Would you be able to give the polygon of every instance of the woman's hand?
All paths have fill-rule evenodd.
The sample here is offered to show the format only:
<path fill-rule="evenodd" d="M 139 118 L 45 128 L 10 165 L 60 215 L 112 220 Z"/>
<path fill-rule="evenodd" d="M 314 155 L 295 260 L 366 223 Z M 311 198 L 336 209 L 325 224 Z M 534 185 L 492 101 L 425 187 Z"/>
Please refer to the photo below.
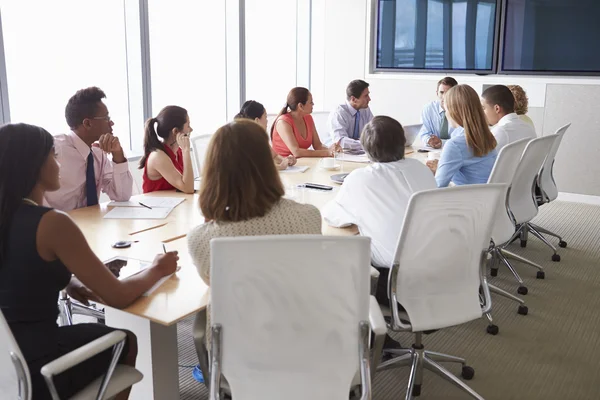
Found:
<path fill-rule="evenodd" d="M 183 133 L 178 133 L 176 139 L 177 142 L 180 148 L 185 152 L 190 150 L 190 141 L 189 134 Z"/>
<path fill-rule="evenodd" d="M 153 262 L 151 267 L 159 271 L 162 276 L 167 276 L 176 272 L 177 266 L 177 262 L 179 259 L 177 250 L 163 254 L 158 254 L 155 258 Z"/>
<path fill-rule="evenodd" d="M 290 155 L 287 157 L 288 165 L 291 166 L 292 166 L 296 164 L 297 160 L 295 156 L 294 155 Z"/>
<path fill-rule="evenodd" d="M 69 296 L 74 299 L 85 305 L 89 305 L 89 301 L 99 302 L 104 303 L 101 298 L 94 293 L 82 283 L 79 279 L 74 276 L 73 275 L 70 281 L 66 288 L 66 291 Z"/>
<path fill-rule="evenodd" d="M 440 160 L 428 160 L 426 163 L 426 164 L 434 174 L 436 173 L 438 165 L 438 161 Z"/>
<path fill-rule="evenodd" d="M 276 162 L 276 166 L 278 170 L 285 170 L 289 166 L 289 162 L 287 158 L 282 158 L 279 160 L 275 160 Z"/>
<path fill-rule="evenodd" d="M 333 143 L 332 145 L 328 147 L 329 153 L 330 151 L 330 156 L 332 156 L 332 158 L 335 154 L 336 153 L 342 152 L 342 148 L 339 143 Z"/>

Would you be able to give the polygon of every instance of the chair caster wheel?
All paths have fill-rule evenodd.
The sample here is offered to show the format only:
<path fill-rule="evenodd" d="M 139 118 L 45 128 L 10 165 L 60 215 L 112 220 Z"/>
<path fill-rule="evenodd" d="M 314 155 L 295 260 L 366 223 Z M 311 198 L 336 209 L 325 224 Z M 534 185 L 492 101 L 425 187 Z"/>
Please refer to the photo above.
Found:
<path fill-rule="evenodd" d="M 498 269 L 496 268 L 492 268 L 490 272 L 490 274 L 492 277 L 496 277 L 498 274 Z"/>
<path fill-rule="evenodd" d="M 545 279 L 545 271 L 538 271 L 536 275 L 536 278 L 539 279 Z"/>
<path fill-rule="evenodd" d="M 552 261 L 556 262 L 560 262 L 561 258 L 559 254 L 553 254 L 552 257 Z"/>
<path fill-rule="evenodd" d="M 520 305 L 518 308 L 518 314 L 521 315 L 527 315 L 528 313 L 528 307 L 523 305 Z"/>
<path fill-rule="evenodd" d="M 527 240 L 520 240 L 520 245 L 523 249 L 524 248 L 527 246 Z"/>
<path fill-rule="evenodd" d="M 567 242 L 563 240 L 560 240 L 558 245 L 560 246 L 558 247 L 565 248 L 567 247 Z"/>
<path fill-rule="evenodd" d="M 468 366 L 463 366 L 462 369 L 461 375 L 463 379 L 468 380 L 469 380 L 473 379 L 475 372 L 473 368 Z"/>
<path fill-rule="evenodd" d="M 499 327 L 496 325 L 488 325 L 486 329 L 487 333 L 493 335 L 497 335 L 499 332 Z"/>
<path fill-rule="evenodd" d="M 412 396 L 419 397 L 421 393 L 421 385 L 419 384 L 420 385 L 415 384 L 413 387 Z"/>
<path fill-rule="evenodd" d="M 528 288 L 524 286 L 520 286 L 517 291 L 518 294 L 523 295 L 527 295 L 528 291 Z"/>

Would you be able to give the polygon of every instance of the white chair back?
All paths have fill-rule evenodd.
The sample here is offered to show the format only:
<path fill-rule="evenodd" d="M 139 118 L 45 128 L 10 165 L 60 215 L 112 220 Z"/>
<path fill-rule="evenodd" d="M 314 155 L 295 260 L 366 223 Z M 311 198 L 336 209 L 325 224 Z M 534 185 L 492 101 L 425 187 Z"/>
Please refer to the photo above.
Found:
<path fill-rule="evenodd" d="M 553 177 L 553 166 L 557 152 L 559 148 L 565 133 L 571 125 L 570 123 L 558 129 L 555 133 L 557 137 L 546 158 L 538 179 L 538 185 L 540 188 L 544 201 L 549 202 L 555 200 L 558 196 L 558 190 Z"/>
<path fill-rule="evenodd" d="M 1 311 L 0 312 L 0 399 L 6 399 L 31 400 L 31 386 L 30 375 L 27 364 L 21 352 L 9 326 Z"/>
<path fill-rule="evenodd" d="M 199 177 L 202 173 L 202 168 L 204 161 L 209 142 L 212 137 L 212 134 L 205 134 L 201 135 L 195 136 L 191 138 L 194 161 L 194 177 Z"/>
<path fill-rule="evenodd" d="M 369 314 L 370 258 L 370 239 L 363 237 L 326 237 L 319 235 L 288 235 L 280 236 L 221 238 L 211 240 L 211 318 L 213 327 L 220 325 L 222 330 L 220 338 L 213 329 L 213 358 L 218 354 L 220 341 L 222 375 L 228 380 L 233 398 L 238 400 L 253 399 L 273 400 L 328 399 L 347 399 L 353 378 L 359 369 L 359 326 L 362 321 L 368 323 Z M 211 392 L 215 389 L 213 378 Z M 217 373 L 213 367 L 211 374 Z"/>
<path fill-rule="evenodd" d="M 536 216 L 538 212 L 538 207 L 535 198 L 535 186 L 538 175 L 549 151 L 556 138 L 556 135 L 550 135 L 530 140 L 524 151 L 520 162 L 517 168 L 508 196 L 508 202 L 509 210 L 513 217 L 514 222 L 517 224 L 528 222 Z"/>
<path fill-rule="evenodd" d="M 493 183 L 506 184 L 508 192 L 523 153 L 526 146 L 531 139 L 525 138 L 509 144 L 503 147 L 498 155 L 495 163 L 487 183 Z M 501 245 L 510 239 L 515 230 L 515 228 L 507 208 L 507 197 L 508 193 L 506 193 L 502 201 L 498 204 L 497 211 L 492 231 L 492 239 L 496 245 Z"/>
<path fill-rule="evenodd" d="M 450 327 L 482 317 L 479 293 L 484 253 L 488 248 L 497 205 L 501 201 L 507 185 L 497 184 L 482 184 L 430 190 L 414 193 L 410 199 L 400 236 L 391 277 L 392 301 L 393 313 L 397 314 L 396 303 L 400 303 L 408 313 L 413 332 Z"/>

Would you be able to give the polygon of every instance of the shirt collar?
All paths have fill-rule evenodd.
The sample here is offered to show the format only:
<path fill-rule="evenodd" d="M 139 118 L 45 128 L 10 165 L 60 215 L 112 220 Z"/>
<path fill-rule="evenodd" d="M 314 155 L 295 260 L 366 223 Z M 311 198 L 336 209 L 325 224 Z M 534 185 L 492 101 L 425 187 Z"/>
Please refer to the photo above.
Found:
<path fill-rule="evenodd" d="M 91 149 L 74 131 L 70 131 L 68 134 L 71 140 L 71 142 L 75 148 L 86 161 L 88 159 L 87 158 L 91 150 Z"/>
<path fill-rule="evenodd" d="M 354 116 L 357 112 L 359 110 L 357 110 L 352 106 L 348 100 L 346 100 L 346 104 L 348 108 L 349 113 L 350 111 L 351 116 Z"/>
<path fill-rule="evenodd" d="M 504 116 L 500 119 L 496 125 L 499 126 L 503 126 L 509 123 L 519 119 L 519 116 L 515 113 L 514 112 Z"/>
<path fill-rule="evenodd" d="M 441 101 L 437 100 L 439 101 L 437 101 L 438 113 L 441 114 L 445 111 L 441 105 Z"/>

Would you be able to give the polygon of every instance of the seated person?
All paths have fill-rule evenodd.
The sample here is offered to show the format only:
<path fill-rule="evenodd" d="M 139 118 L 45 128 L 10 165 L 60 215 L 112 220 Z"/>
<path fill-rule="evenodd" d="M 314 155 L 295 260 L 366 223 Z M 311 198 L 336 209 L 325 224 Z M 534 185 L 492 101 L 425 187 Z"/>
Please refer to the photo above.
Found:
<path fill-rule="evenodd" d="M 447 187 L 451 181 L 456 185 L 487 183 L 490 174 L 497 156 L 496 141 L 489 128 L 477 93 L 469 85 L 457 85 L 449 90 L 445 95 L 445 103 L 449 124 L 456 128 L 463 127 L 465 131 L 453 136 L 444 146 L 440 160 L 427 161 L 427 165 L 434 172 L 438 187 Z"/>
<path fill-rule="evenodd" d="M 430 103 L 424 107 L 421 118 L 423 125 L 417 136 L 418 140 L 424 145 L 438 149 L 442 147 L 443 140 L 447 140 L 454 136 L 455 132 L 459 134 L 460 130 L 449 125 L 444 106 L 444 94 L 451 88 L 458 84 L 454 78 L 450 77 L 445 77 L 438 82 L 436 92 L 438 99 Z"/>
<path fill-rule="evenodd" d="M 77 91 L 69 100 L 65 110 L 66 121 L 71 129 L 70 133 L 54 136 L 54 145 L 60 167 L 61 186 L 59 190 L 46 194 L 44 204 L 63 211 L 68 211 L 78 208 L 97 205 L 100 192 L 105 192 L 113 201 L 128 201 L 132 195 L 133 178 L 129 170 L 128 162 L 118 138 L 113 135 L 113 123 L 106 106 L 102 101 L 106 96 L 102 90 L 95 86 Z M 110 153 L 112 160 L 106 155 Z"/>
<path fill-rule="evenodd" d="M 268 138 L 261 127 L 252 121 L 236 120 L 218 129 L 210 142 L 202 174 L 200 193 L 200 207 L 206 222 L 190 231 L 188 237 L 189 252 L 201 278 L 206 284 L 210 286 L 210 242 L 212 238 L 240 236 L 309 234 L 321 234 L 321 216 L 317 208 L 311 205 L 297 203 L 283 197 L 285 191 L 272 159 Z"/>
<path fill-rule="evenodd" d="M 512 93 L 509 88 L 503 85 L 494 85 L 485 90 L 482 95 L 481 104 L 488 123 L 491 127 L 491 131 L 496 139 L 497 143 L 496 149 L 498 152 L 506 145 L 525 138 L 533 139 L 537 137 L 533 125 L 522 120 L 514 111 L 514 98 Z"/>
<path fill-rule="evenodd" d="M 190 135 L 192 131 L 188 114 L 184 108 L 177 106 L 167 106 L 160 111 L 157 117 L 148 119 L 145 126 L 144 145 L 144 155 L 140 160 L 138 169 L 143 169 L 143 192 L 146 193 L 155 191 L 176 189 L 189 194 L 194 192 L 194 176 L 190 148 Z"/>
<path fill-rule="evenodd" d="M 346 103 L 337 106 L 335 110 L 330 113 L 327 124 L 332 143 L 338 143 L 343 150 L 358 151 L 363 151 L 360 141 L 360 135 L 365 125 L 373 119 L 373 115 L 369 107 L 370 97 L 369 84 L 362 80 L 353 80 L 348 85 L 346 89 Z"/>
<path fill-rule="evenodd" d="M 436 188 L 436 183 L 431 173 L 425 165 L 416 159 L 405 159 L 404 154 L 406 141 L 403 128 L 397 120 L 384 116 L 378 116 L 365 126 L 360 140 L 365 151 L 372 163 L 366 167 L 352 171 L 346 178 L 337 196 L 323 208 L 324 219 L 330 225 L 338 227 L 353 224 L 357 225 L 360 234 L 371 238 L 371 256 L 372 264 L 380 273 L 376 296 L 378 303 L 388 305 L 387 286 L 389 270 L 393 264 L 400 233 L 409 199 L 414 192 Z"/>
<path fill-rule="evenodd" d="M 242 106 L 241 110 L 233 119 L 237 119 L 243 118 L 252 120 L 259 124 L 266 132 L 268 123 L 266 110 L 262 104 L 253 100 L 247 100 Z M 271 154 L 278 170 L 285 170 L 288 166 L 292 166 L 296 164 L 296 158 L 291 154 L 284 158 L 280 156 L 271 148 Z"/>
<path fill-rule="evenodd" d="M 0 170 L 12 172 L 0 174 L 0 307 L 27 363 L 31 377 L 32 399 L 51 399 L 47 385 L 40 372 L 43 365 L 116 329 L 102 324 L 86 323 L 59 327 L 57 323 L 58 313 L 57 301 L 60 291 L 64 289 L 74 298 L 86 304 L 92 299 L 116 308 L 127 307 L 163 277 L 175 272 L 178 258 L 176 252 L 158 255 L 149 268 L 123 280 L 118 280 L 91 250 L 81 231 L 67 214 L 40 205 L 46 193 L 60 188 L 59 170 L 53 137 L 42 128 L 24 124 L 10 124 L 0 127 Z M 69 398 L 106 372 L 112 357 L 111 348 L 57 376 L 54 380 L 60 399 Z M 137 353 L 137 344 L 135 335 L 127 331 L 127 338 L 119 363 L 134 366 Z M 129 389 L 115 396 L 119 400 L 128 399 Z"/>
<path fill-rule="evenodd" d="M 301 87 L 295 87 L 288 93 L 286 106 L 280 112 L 271 129 L 272 146 L 276 153 L 283 157 L 292 155 L 297 158 L 304 157 L 330 157 L 334 155 L 335 151 L 339 149 L 339 145 L 335 143 L 328 147 L 322 144 L 320 140 L 313 120 L 311 115 L 314 105 L 312 96 L 308 89 Z M 312 146 L 313 149 L 308 149 Z"/>
<path fill-rule="evenodd" d="M 510 85 L 506 86 L 511 90 L 515 100 L 515 113 L 524 121 L 530 124 L 535 127 L 533 122 L 527 114 L 528 110 L 528 98 L 526 93 L 522 87 L 518 85 Z"/>

